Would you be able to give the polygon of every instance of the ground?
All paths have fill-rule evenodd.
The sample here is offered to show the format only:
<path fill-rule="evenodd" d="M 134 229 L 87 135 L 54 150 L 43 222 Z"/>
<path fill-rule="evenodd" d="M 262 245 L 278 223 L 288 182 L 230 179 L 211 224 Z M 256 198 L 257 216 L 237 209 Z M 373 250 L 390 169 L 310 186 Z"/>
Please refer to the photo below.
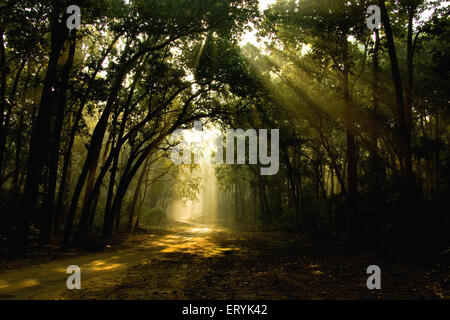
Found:
<path fill-rule="evenodd" d="M 301 299 L 449 299 L 448 267 L 437 264 L 412 267 L 408 264 L 391 264 L 376 254 L 348 252 L 330 247 L 318 246 L 302 236 L 279 231 L 263 232 L 246 232 L 197 224 L 184 224 L 177 227 L 151 230 L 147 233 L 131 235 L 119 244 L 113 244 L 98 252 L 87 252 L 73 251 L 53 259 L 8 261 L 2 264 L 0 274 L 0 299 Z M 366 268 L 374 264 L 379 265 L 382 273 L 382 290 L 368 290 L 366 286 Z M 66 270 L 69 265 L 78 265 L 81 269 L 81 290 L 68 290 L 66 286 L 67 275 Z"/>

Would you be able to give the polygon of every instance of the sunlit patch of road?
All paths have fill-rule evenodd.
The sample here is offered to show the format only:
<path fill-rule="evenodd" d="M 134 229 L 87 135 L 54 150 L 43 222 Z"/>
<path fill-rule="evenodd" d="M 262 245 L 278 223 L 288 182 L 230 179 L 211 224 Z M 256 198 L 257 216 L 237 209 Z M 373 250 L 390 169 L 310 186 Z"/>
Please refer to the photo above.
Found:
<path fill-rule="evenodd" d="M 185 224 L 185 226 L 170 228 L 154 233 L 132 236 L 126 248 L 108 248 L 101 252 L 93 253 L 70 258 L 61 259 L 37 265 L 10 270 L 0 273 L 0 298 L 5 299 L 60 299 L 83 298 L 83 290 L 98 289 L 113 287 L 121 282 L 126 275 L 126 270 L 139 265 L 148 263 L 156 259 L 160 259 L 166 255 L 180 253 L 209 257 L 221 255 L 227 252 L 240 249 L 220 245 L 216 240 L 217 234 L 227 232 L 226 230 L 202 225 L 192 225 Z M 78 265 L 81 269 L 82 289 L 77 292 L 68 290 L 66 286 L 67 275 L 66 270 L 69 265 Z"/>

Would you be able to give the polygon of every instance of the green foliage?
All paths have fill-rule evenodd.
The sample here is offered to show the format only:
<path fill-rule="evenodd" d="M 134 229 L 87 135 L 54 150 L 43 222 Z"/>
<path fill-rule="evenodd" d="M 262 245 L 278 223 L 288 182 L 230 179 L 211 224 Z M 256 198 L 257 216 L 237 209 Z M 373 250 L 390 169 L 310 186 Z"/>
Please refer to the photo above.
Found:
<path fill-rule="evenodd" d="M 144 227 L 149 227 L 158 225 L 162 222 L 164 222 L 165 214 L 166 216 L 166 211 L 162 208 L 150 208 L 152 209 L 145 210 L 142 214 L 142 219 L 140 223 L 140 226 L 146 228 Z"/>

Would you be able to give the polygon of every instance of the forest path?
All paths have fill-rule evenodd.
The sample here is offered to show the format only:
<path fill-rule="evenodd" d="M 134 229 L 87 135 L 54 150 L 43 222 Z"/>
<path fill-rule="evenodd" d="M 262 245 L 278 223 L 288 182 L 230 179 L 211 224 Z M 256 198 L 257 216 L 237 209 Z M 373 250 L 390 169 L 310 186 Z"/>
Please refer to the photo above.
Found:
<path fill-rule="evenodd" d="M 53 261 L 0 272 L 0 299 L 361 299 L 448 298 L 448 291 L 441 287 L 442 273 L 421 268 L 412 270 L 386 265 L 367 255 L 360 255 L 325 252 L 314 247 L 305 239 L 297 235 L 278 232 L 244 232 L 202 225 L 186 225 L 171 229 L 158 230 L 152 233 L 130 236 L 123 244 L 107 248 L 100 252 L 61 258 Z M 372 264 L 381 264 L 383 275 L 382 281 L 383 289 L 370 291 L 366 287 L 366 267 Z M 66 286 L 66 270 L 71 264 L 81 267 L 81 290 L 68 290 Z"/>

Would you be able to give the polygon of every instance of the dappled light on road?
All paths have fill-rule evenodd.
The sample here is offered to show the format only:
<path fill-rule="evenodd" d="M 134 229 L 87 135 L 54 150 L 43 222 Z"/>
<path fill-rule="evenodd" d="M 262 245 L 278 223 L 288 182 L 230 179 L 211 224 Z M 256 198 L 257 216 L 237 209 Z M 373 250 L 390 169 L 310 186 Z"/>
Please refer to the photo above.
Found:
<path fill-rule="evenodd" d="M 123 264 L 115 263 L 117 264 L 111 264 L 99 266 L 95 266 L 91 267 L 91 270 L 94 271 L 106 271 L 116 269 L 121 267 L 125 265 Z"/>
<path fill-rule="evenodd" d="M 39 281 L 35 279 L 26 279 L 21 281 L 17 281 L 16 283 L 5 281 L 1 281 L 0 284 L 0 297 L 2 293 L 6 293 L 11 292 L 16 290 L 25 289 L 41 285 Z"/>
<path fill-rule="evenodd" d="M 96 289 L 101 290 L 112 285 L 118 281 L 125 275 L 124 271 L 134 266 L 151 264 L 152 261 L 158 261 L 174 254 L 186 256 L 207 258 L 212 257 L 218 257 L 239 251 L 240 248 L 222 244 L 217 241 L 217 234 L 227 235 L 225 230 L 202 225 L 188 225 L 147 234 L 132 238 L 131 242 L 124 244 L 125 248 L 114 248 L 110 247 L 101 252 L 63 259 L 35 266 L 30 266 L 20 270 L 10 270 L 2 273 L 0 283 L 0 297 L 16 299 L 63 299 L 69 294 L 70 299 L 75 293 L 66 289 L 66 282 L 68 275 L 66 271 L 68 266 L 75 265 L 80 266 L 83 289 L 92 290 Z"/>
<path fill-rule="evenodd" d="M 199 233 L 205 233 L 210 232 L 210 229 L 206 227 L 202 228 L 194 228 L 190 229 L 190 232 Z"/>
<path fill-rule="evenodd" d="M 152 240 L 146 241 L 139 246 L 144 247 L 161 247 L 160 253 L 180 253 L 207 256 L 212 256 L 221 255 L 228 251 L 239 250 L 239 248 L 234 248 L 222 247 L 215 242 L 211 234 L 214 232 L 220 232 L 220 229 L 216 229 L 209 227 L 189 227 L 185 228 L 180 228 L 177 233 L 165 235 Z"/>

